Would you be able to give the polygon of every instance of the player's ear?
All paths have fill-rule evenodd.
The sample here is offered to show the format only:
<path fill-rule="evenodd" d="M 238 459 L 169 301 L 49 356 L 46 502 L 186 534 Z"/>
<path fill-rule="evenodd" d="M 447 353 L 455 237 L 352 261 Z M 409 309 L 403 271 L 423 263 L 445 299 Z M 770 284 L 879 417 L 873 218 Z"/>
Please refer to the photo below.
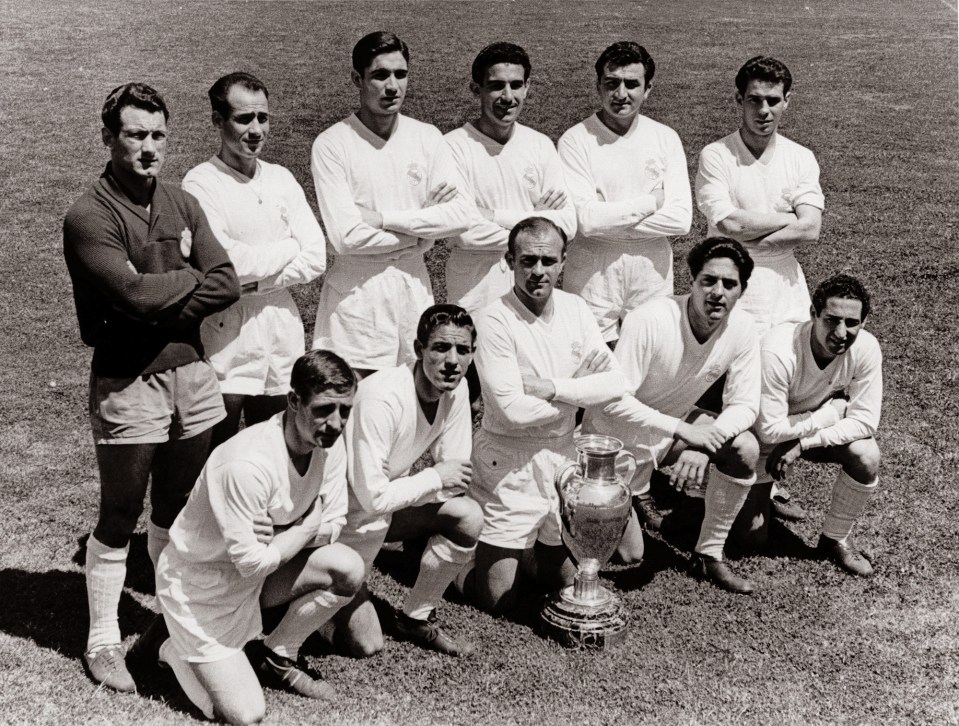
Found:
<path fill-rule="evenodd" d="M 737 105 L 742 106 L 743 102 L 743 95 L 737 90 L 736 94 L 735 96 Z"/>
<path fill-rule="evenodd" d="M 413 344 L 415 357 L 418 361 L 422 361 L 423 346 L 419 339 L 415 339 Z"/>
<path fill-rule="evenodd" d="M 644 99 L 648 99 L 649 96 L 653 88 L 653 83 L 654 82 L 650 81 L 646 84 L 646 88 L 643 95 Z"/>
<path fill-rule="evenodd" d="M 481 91 L 481 86 L 476 82 L 471 80 L 469 86 L 470 90 L 475 96 L 479 96 Z"/>
<path fill-rule="evenodd" d="M 299 401 L 297 394 L 292 390 L 290 390 L 287 395 L 288 408 L 292 410 L 297 408 Z"/>
<path fill-rule="evenodd" d="M 509 269 L 513 271 L 515 262 L 513 254 L 507 250 L 504 257 Z"/>
<path fill-rule="evenodd" d="M 358 88 L 360 88 L 362 84 L 362 77 L 360 73 L 354 69 L 351 72 L 351 79 L 353 84 Z"/>
<path fill-rule="evenodd" d="M 101 137 L 103 144 L 112 150 L 115 141 L 115 137 L 113 133 L 106 127 L 101 127 Z"/>
<path fill-rule="evenodd" d="M 783 111 L 785 111 L 788 107 L 789 102 L 791 98 L 791 91 L 784 93 Z"/>
<path fill-rule="evenodd" d="M 214 110 L 211 113 L 211 121 L 214 127 L 218 129 L 222 128 L 224 120 L 221 114 L 218 111 Z"/>

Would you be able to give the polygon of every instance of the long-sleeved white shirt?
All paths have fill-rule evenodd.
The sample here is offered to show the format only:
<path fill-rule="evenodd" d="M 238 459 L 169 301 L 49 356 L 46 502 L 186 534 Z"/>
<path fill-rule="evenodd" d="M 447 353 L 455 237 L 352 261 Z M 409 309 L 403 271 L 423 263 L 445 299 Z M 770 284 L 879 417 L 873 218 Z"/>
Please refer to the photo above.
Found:
<path fill-rule="evenodd" d="M 320 276 L 326 269 L 326 251 L 325 238 L 301 187 L 290 172 L 282 166 L 259 161 L 253 177 L 249 178 L 225 164 L 217 155 L 190 170 L 183 179 L 182 187 L 199 201 L 214 234 L 228 253 L 242 284 L 257 282 L 259 291 L 310 282 Z"/>
<path fill-rule="evenodd" d="M 712 384 L 723 375 L 727 376 L 723 393 L 723 407 L 714 424 L 730 439 L 750 428 L 758 414 L 760 391 L 760 365 L 759 340 L 750 316 L 734 307 L 724 323 L 701 345 L 693 334 L 688 315 L 688 295 L 656 298 L 626 315 L 615 353 L 626 377 L 629 395 L 603 408 L 592 408 L 587 413 L 583 428 L 623 438 L 630 429 L 649 429 L 664 436 L 673 436 L 678 425 Z"/>
<path fill-rule="evenodd" d="M 412 466 L 428 449 L 436 462 L 453 459 L 469 459 L 472 447 L 472 430 L 468 388 L 464 379 L 453 392 L 441 394 L 432 424 L 426 419 L 416 392 L 412 366 L 405 365 L 376 372 L 360 382 L 345 433 L 348 444 L 348 466 L 350 483 L 347 531 L 362 527 L 371 529 L 370 521 L 388 522 L 385 517 L 400 509 L 433 501 L 442 488 L 441 478 L 434 468 L 426 468 L 413 475 L 408 474 Z"/>
<path fill-rule="evenodd" d="M 260 543 L 254 534 L 253 523 L 255 516 L 269 516 L 275 528 L 289 526 L 301 518 L 314 503 L 323 510 L 322 522 L 332 527 L 331 541 L 335 541 L 346 520 L 347 505 L 346 452 L 342 436 L 330 449 L 314 448 L 307 472 L 301 476 L 294 467 L 285 442 L 282 412 L 268 420 L 245 429 L 214 450 L 203 469 L 186 504 L 170 529 L 170 545 L 178 562 L 205 565 L 229 563 L 240 577 L 262 581 L 280 565 L 280 552 L 275 546 Z"/>
<path fill-rule="evenodd" d="M 803 449 L 840 445 L 875 435 L 881 414 L 882 392 L 882 356 L 878 342 L 872 334 L 863 330 L 849 349 L 831 361 L 824 369 L 820 369 L 814 358 L 811 346 L 812 320 L 799 324 L 783 324 L 772 329 L 762 338 L 762 394 L 756 430 L 762 444 L 773 444 L 798 439 Z M 845 416 L 840 419 L 837 410 L 826 403 L 837 392 L 845 392 L 849 398 Z"/>
<path fill-rule="evenodd" d="M 449 145 L 461 176 L 465 182 L 464 193 L 475 202 L 475 206 L 493 211 L 493 220 L 484 219 L 474 208 L 470 229 L 451 239 L 453 246 L 468 250 L 505 253 L 510 230 L 520 221 L 531 216 L 540 216 L 555 222 L 571 240 L 576 233 L 576 213 L 569 193 L 565 206 L 558 210 L 536 210 L 535 206 L 548 190 L 567 190 L 560 160 L 552 141 L 542 133 L 517 123 L 510 139 L 504 145 L 480 132 L 472 123 L 468 122 L 444 136 Z"/>
<path fill-rule="evenodd" d="M 759 160 L 746 147 L 738 130 L 706 146 L 700 154 L 696 185 L 697 206 L 707 219 L 709 235 L 721 234 L 716 225 L 738 209 L 757 212 L 794 212 L 799 205 L 805 204 L 824 210 L 824 198 L 819 181 L 820 170 L 812 151 L 777 133 L 771 148 L 767 148 Z M 793 246 L 772 246 L 744 241 L 744 246 L 761 265 L 763 259 L 793 255 Z"/>
<path fill-rule="evenodd" d="M 607 403 L 621 397 L 625 391 L 625 380 L 617 362 L 610 354 L 594 317 L 584 301 L 580 297 L 554 289 L 549 305 L 539 317 L 529 311 L 512 290 L 480 311 L 473 317 L 477 327 L 477 348 L 475 362 L 482 386 L 484 406 L 482 427 L 491 433 L 522 439 L 558 438 L 570 434 L 574 428 L 576 408 Z M 556 392 L 551 402 L 524 393 L 523 373 L 552 381 Z M 608 358 L 610 370 L 583 376 L 580 368 L 592 352 L 599 352 Z"/>
<path fill-rule="evenodd" d="M 440 131 L 433 126 L 402 115 L 397 116 L 397 125 L 389 139 L 384 140 L 365 127 L 356 115 L 352 114 L 321 133 L 313 143 L 311 165 L 320 210 L 330 243 L 338 255 L 361 255 L 368 259 L 396 260 L 421 255 L 429 249 L 435 240 L 461 233 L 470 226 L 471 205 L 448 148 Z M 450 202 L 425 207 L 430 191 L 442 182 L 455 186 L 459 192 Z M 380 213 L 383 219 L 383 230 L 364 223 L 358 205 Z"/>
<path fill-rule="evenodd" d="M 594 114 L 565 132 L 558 142 L 558 151 L 564 167 L 566 181 L 577 211 L 578 237 L 576 244 L 587 246 L 590 240 L 614 243 L 639 250 L 663 248 L 670 250 L 667 237 L 686 234 L 691 230 L 692 201 L 685 155 L 680 138 L 674 130 L 643 115 L 637 115 L 630 129 L 622 136 L 615 134 Z M 664 192 L 664 203 L 658 211 L 652 192 L 661 185 Z"/>

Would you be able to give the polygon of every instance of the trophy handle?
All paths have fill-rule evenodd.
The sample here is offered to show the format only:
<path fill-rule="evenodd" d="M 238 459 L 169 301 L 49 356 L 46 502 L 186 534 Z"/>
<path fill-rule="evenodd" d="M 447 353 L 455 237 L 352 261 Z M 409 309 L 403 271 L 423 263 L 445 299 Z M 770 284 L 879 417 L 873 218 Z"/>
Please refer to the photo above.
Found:
<path fill-rule="evenodd" d="M 618 453 L 616 461 L 616 469 L 618 474 L 623 466 L 622 462 L 625 460 L 625 472 L 621 474 L 624 478 L 624 482 L 628 490 L 632 493 L 632 480 L 638 467 L 638 463 L 635 455 L 628 451 L 623 450 Z"/>
<path fill-rule="evenodd" d="M 554 485 L 558 495 L 560 507 L 560 513 L 562 517 L 566 512 L 565 487 L 569 480 L 575 472 L 579 464 L 571 461 L 558 470 L 554 478 Z"/>

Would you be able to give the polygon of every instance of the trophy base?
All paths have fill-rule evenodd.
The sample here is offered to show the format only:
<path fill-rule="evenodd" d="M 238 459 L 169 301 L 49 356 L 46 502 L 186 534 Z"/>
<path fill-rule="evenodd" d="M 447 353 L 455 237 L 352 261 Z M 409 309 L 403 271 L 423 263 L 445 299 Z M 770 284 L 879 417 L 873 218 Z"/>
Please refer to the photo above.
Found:
<path fill-rule="evenodd" d="M 620 598 L 604 588 L 600 588 L 600 596 L 594 601 L 582 602 L 572 596 L 573 588 L 569 586 L 563 589 L 558 596 L 550 600 L 541 612 L 540 623 L 542 634 L 568 648 L 603 650 L 613 648 L 625 641 L 628 616 Z"/>

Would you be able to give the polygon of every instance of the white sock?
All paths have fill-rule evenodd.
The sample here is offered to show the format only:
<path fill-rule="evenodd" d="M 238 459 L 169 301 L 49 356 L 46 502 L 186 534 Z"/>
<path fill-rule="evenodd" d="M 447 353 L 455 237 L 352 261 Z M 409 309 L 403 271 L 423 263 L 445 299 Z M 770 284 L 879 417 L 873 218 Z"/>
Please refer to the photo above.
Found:
<path fill-rule="evenodd" d="M 111 548 L 97 540 L 91 532 L 87 542 L 85 566 L 86 582 L 90 622 L 86 652 L 91 655 L 105 647 L 120 644 L 121 638 L 118 621 L 118 608 L 124 584 L 129 544 L 122 548 Z"/>
<path fill-rule="evenodd" d="M 181 688 L 188 698 L 204 715 L 208 720 L 214 720 L 215 716 L 213 703 L 208 693 L 198 679 L 187 661 L 183 660 L 176 651 L 172 641 L 169 637 L 164 641 L 159 650 L 160 660 L 168 665 L 173 672 Z"/>
<path fill-rule="evenodd" d="M 299 649 L 309 636 L 328 621 L 345 605 L 353 599 L 353 595 L 347 596 L 337 595 L 327 590 L 317 590 L 299 597 L 290 604 L 284 617 L 263 643 L 278 655 L 297 660 Z"/>
<path fill-rule="evenodd" d="M 849 535 L 857 519 L 877 489 L 878 483 L 878 478 L 866 484 L 856 481 L 841 468 L 833 488 L 831 503 L 824 522 L 823 535 L 840 542 L 844 542 Z"/>
<path fill-rule="evenodd" d="M 403 611 L 408 616 L 415 619 L 426 620 L 430 612 L 438 606 L 446 589 L 458 574 L 473 558 L 475 551 L 475 545 L 464 547 L 456 544 L 442 535 L 434 535 L 430 539 L 421 560 L 419 572 L 416 582 L 408 596 Z"/>
<path fill-rule="evenodd" d="M 734 478 L 720 471 L 714 465 L 710 472 L 705 494 L 705 514 L 700 533 L 695 549 L 697 553 L 716 559 L 722 559 L 724 546 L 730 530 L 748 495 L 749 489 L 756 481 L 756 474 L 744 479 Z"/>
<path fill-rule="evenodd" d="M 148 520 L 147 529 L 147 549 L 155 571 L 160 553 L 170 540 L 169 534 L 169 530 L 158 526 L 152 520 Z"/>

